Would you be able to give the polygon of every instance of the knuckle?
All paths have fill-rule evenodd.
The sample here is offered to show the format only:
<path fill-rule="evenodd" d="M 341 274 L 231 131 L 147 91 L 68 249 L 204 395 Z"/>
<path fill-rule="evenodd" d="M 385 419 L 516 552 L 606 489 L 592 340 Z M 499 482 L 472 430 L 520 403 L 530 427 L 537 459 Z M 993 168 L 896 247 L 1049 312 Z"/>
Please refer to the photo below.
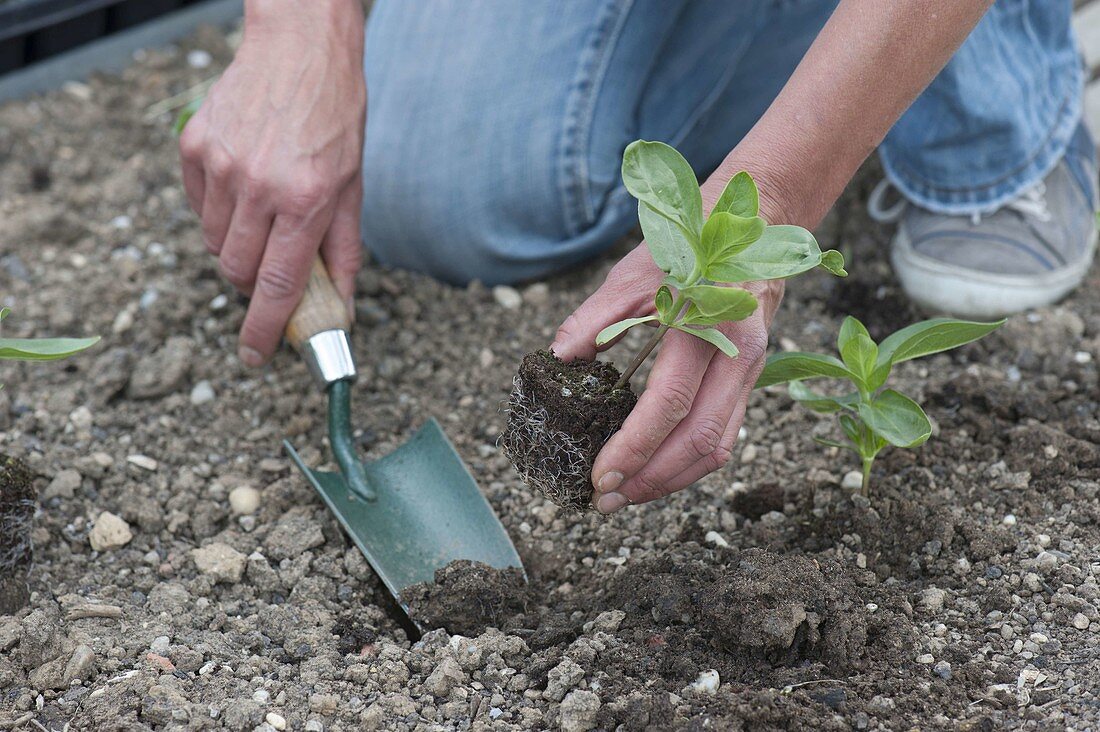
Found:
<path fill-rule="evenodd" d="M 703 459 L 713 455 L 720 445 L 724 429 L 716 421 L 710 418 L 702 420 L 689 431 L 688 438 L 688 446 L 693 456 L 697 459 Z"/>
<path fill-rule="evenodd" d="M 279 263 L 273 263 L 261 268 L 256 278 L 256 288 L 262 294 L 274 300 L 285 300 L 298 295 L 298 281 L 287 265 Z"/>
<path fill-rule="evenodd" d="M 197 128 L 189 124 L 184 130 L 179 139 L 179 146 L 181 158 L 186 162 L 191 163 L 197 163 L 201 161 L 203 152 L 202 139 Z"/>
<path fill-rule="evenodd" d="M 239 289 L 247 289 L 252 283 L 254 273 L 248 271 L 240 260 L 236 257 L 228 256 L 223 252 L 219 260 L 219 269 L 223 277 L 229 282 Z"/>
<path fill-rule="evenodd" d="M 660 389 L 661 399 L 661 416 L 666 422 L 674 425 L 682 421 L 689 413 L 693 403 L 695 394 L 693 389 L 683 381 L 675 379 L 662 384 Z"/>
<path fill-rule="evenodd" d="M 324 203 L 330 192 L 330 187 L 321 177 L 309 177 L 296 182 L 288 190 L 283 203 L 286 211 L 291 214 L 305 217 L 314 213 L 316 209 Z"/>
<path fill-rule="evenodd" d="M 645 503 L 663 497 L 666 493 L 666 481 L 653 473 L 644 472 L 637 475 L 633 481 L 634 485 L 633 495 L 634 497 L 634 503 Z"/>
<path fill-rule="evenodd" d="M 206 156 L 205 165 L 210 175 L 214 178 L 220 180 L 225 180 L 229 178 L 233 171 L 234 167 L 234 161 L 229 155 L 221 151 L 210 151 Z"/>
<path fill-rule="evenodd" d="M 728 464 L 732 458 L 732 448 L 723 444 L 719 444 L 711 453 L 704 458 L 704 464 L 709 472 L 713 472 L 722 468 Z"/>

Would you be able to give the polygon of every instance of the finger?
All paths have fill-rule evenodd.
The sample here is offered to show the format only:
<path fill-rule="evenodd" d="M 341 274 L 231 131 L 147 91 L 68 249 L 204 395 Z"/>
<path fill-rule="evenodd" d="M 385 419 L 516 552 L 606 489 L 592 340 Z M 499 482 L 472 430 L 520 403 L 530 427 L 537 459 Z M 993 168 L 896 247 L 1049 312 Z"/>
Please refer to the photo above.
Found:
<path fill-rule="evenodd" d="M 752 385 L 745 386 L 737 399 L 732 400 L 735 404 L 731 417 L 723 432 L 715 450 L 672 477 L 657 479 L 651 482 L 634 481 L 631 485 L 625 485 L 618 491 L 608 494 L 597 494 L 594 505 L 603 513 L 611 513 L 628 504 L 642 504 L 682 490 L 709 474 L 718 470 L 728 463 L 743 421 Z"/>
<path fill-rule="evenodd" d="M 690 412 L 686 418 L 675 427 L 646 464 L 618 488 L 619 492 L 629 497 L 632 502 L 644 502 L 662 496 L 673 490 L 670 481 L 701 461 L 711 461 L 717 464 L 724 464 L 729 454 L 720 449 L 729 423 L 744 391 L 746 364 L 716 353 L 708 367 Z"/>
<path fill-rule="evenodd" d="M 332 222 L 321 244 L 321 253 L 336 289 L 343 299 L 350 314 L 354 314 L 353 300 L 355 288 L 355 279 L 363 261 L 363 246 L 360 232 L 362 189 L 361 179 L 357 177 L 354 182 L 344 189 L 337 201 Z"/>
<path fill-rule="evenodd" d="M 256 279 L 251 301 L 240 332 L 238 352 L 241 360 L 245 365 L 255 367 L 264 364 L 277 348 L 287 323 L 302 297 L 313 259 L 331 219 L 331 208 L 326 215 L 303 217 L 280 214 L 275 217 Z"/>
<path fill-rule="evenodd" d="M 204 194 L 204 173 L 202 163 L 202 151 L 199 131 L 193 122 L 181 135 L 179 144 L 181 164 L 181 175 L 185 193 L 189 204 L 193 211 L 201 217 Z"/>
<path fill-rule="evenodd" d="M 219 267 L 223 276 L 241 292 L 247 295 L 252 293 L 257 275 L 271 231 L 273 217 L 254 197 L 242 196 L 233 212 L 224 244 L 219 255 Z"/>
<path fill-rule="evenodd" d="M 644 467 L 667 437 L 690 412 L 704 375 L 715 351 L 714 347 L 699 339 L 678 331 L 669 331 L 665 337 L 644 391 L 620 430 L 613 435 L 598 455 L 593 468 L 594 487 L 601 493 L 615 490 Z"/>
<path fill-rule="evenodd" d="M 202 205 L 202 230 L 205 246 L 210 253 L 216 256 L 220 255 L 232 217 L 235 201 L 228 183 L 228 162 L 217 156 L 209 162 L 204 169 L 204 183 Z"/>
<path fill-rule="evenodd" d="M 652 294 L 663 275 L 655 266 L 643 243 L 640 256 L 637 249 L 629 254 L 611 270 L 603 284 L 572 314 L 560 325 L 550 349 L 560 358 L 566 361 L 576 359 L 593 360 L 597 352 L 595 341 L 597 334 L 607 326 L 625 318 L 641 316 L 653 311 Z"/>

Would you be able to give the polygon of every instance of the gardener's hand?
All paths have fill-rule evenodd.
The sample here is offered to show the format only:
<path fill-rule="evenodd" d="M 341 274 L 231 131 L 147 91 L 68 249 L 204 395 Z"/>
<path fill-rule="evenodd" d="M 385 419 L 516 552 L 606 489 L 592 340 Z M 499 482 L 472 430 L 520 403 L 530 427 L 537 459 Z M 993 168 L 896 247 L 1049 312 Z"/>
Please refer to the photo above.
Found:
<path fill-rule="evenodd" d="M 261 366 L 276 350 L 287 322 L 303 294 L 313 258 L 320 250 L 336 287 L 349 305 L 362 255 L 359 227 L 361 192 L 360 170 L 364 131 L 366 94 L 363 71 L 363 17 L 359 0 L 256 0 L 246 3 L 244 38 L 235 58 L 186 127 L 180 141 L 183 179 L 189 203 L 201 218 L 204 241 L 228 281 L 252 298 L 239 337 L 239 357 L 248 366 Z"/>
<path fill-rule="evenodd" d="M 763 367 L 770 323 L 782 296 L 782 281 L 746 285 L 757 297 L 761 306 L 746 320 L 717 326 L 741 351 L 736 360 L 727 357 L 702 340 L 674 330 L 666 333 L 642 395 L 620 431 L 611 437 L 598 456 L 593 469 L 594 504 L 601 513 L 612 513 L 628 503 L 644 503 L 680 490 L 723 466 L 729 459 L 743 419 L 749 394 Z M 595 358 L 595 337 L 604 327 L 625 318 L 654 314 L 652 293 L 656 291 L 665 275 L 654 263 L 645 244 L 640 245 L 613 268 L 602 286 L 561 325 L 551 349 L 564 360 Z"/>

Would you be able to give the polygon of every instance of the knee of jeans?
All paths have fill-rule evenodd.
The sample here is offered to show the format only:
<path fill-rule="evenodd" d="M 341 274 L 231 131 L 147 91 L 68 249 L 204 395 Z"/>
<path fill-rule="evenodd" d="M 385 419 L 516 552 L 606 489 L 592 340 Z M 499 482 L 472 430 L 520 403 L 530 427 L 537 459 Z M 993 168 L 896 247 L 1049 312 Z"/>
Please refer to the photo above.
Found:
<path fill-rule="evenodd" d="M 382 149 L 369 143 L 369 134 L 364 163 L 363 239 L 374 258 L 383 265 L 423 272 L 448 283 L 464 284 L 475 279 L 490 285 L 540 278 L 591 256 L 623 234 L 621 216 L 602 216 L 579 232 L 569 230 L 555 171 L 533 167 L 517 161 L 514 168 L 477 164 L 439 159 L 420 165 L 392 149 Z"/>

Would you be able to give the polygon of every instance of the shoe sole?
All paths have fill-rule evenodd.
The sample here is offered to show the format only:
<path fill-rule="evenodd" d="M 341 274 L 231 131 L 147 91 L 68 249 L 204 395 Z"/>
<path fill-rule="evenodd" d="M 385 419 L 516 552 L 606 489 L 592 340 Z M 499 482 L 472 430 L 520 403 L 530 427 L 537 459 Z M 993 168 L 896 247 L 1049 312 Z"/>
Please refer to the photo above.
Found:
<path fill-rule="evenodd" d="M 1073 291 L 1084 279 L 1093 261 L 1100 233 L 1094 227 L 1085 260 L 1036 276 L 1004 275 L 955 267 L 922 255 L 913 250 L 906 232 L 900 228 L 895 238 L 891 254 L 892 265 L 905 293 L 919 307 L 928 312 L 963 318 L 994 319 L 1055 303 Z"/>

